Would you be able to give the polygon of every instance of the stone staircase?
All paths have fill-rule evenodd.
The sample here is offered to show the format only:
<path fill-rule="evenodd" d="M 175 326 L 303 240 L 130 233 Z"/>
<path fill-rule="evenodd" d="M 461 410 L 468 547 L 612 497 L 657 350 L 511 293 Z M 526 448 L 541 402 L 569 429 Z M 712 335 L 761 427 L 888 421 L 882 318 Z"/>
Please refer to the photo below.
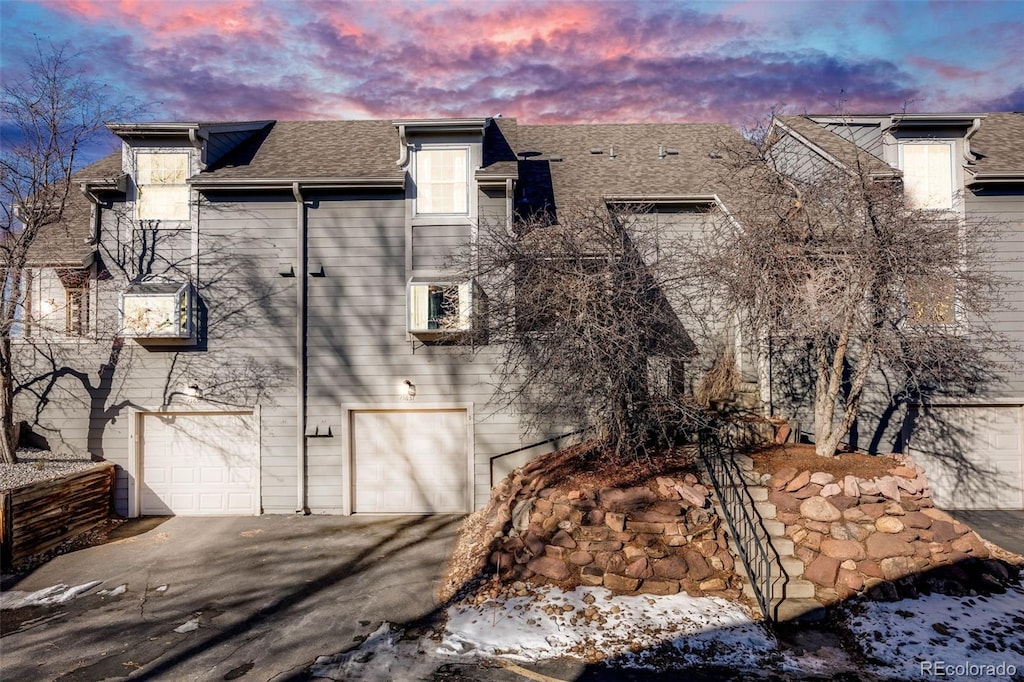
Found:
<path fill-rule="evenodd" d="M 769 552 L 772 577 L 770 607 L 772 620 L 779 622 L 801 620 L 820 620 L 824 615 L 824 608 L 815 598 L 815 585 L 802 577 L 805 568 L 802 561 L 794 555 L 793 541 L 785 537 L 785 525 L 776 519 L 776 507 L 768 499 L 768 490 L 753 467 L 753 461 L 745 455 L 735 454 L 734 459 L 740 470 L 748 493 L 753 501 L 753 511 L 767 533 L 775 553 Z M 743 591 L 752 601 L 756 601 L 754 589 L 741 561 L 737 561 L 736 570 L 743 580 Z M 740 556 L 735 540 L 729 533 L 730 549 L 736 557 Z M 713 500 L 717 514 L 723 515 L 720 501 L 715 496 Z"/>

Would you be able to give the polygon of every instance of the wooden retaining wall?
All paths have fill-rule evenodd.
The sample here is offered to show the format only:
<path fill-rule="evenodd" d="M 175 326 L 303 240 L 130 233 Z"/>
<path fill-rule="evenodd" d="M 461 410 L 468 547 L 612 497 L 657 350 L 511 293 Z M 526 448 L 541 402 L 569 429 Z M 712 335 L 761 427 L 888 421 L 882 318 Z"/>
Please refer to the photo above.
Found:
<path fill-rule="evenodd" d="M 30 556 L 44 552 L 69 539 L 92 528 L 110 517 L 111 509 L 111 490 L 116 470 L 112 463 L 101 463 L 95 467 L 58 478 L 26 485 L 0 493 L 0 564 L 4 570 L 10 569 L 14 563 Z"/>

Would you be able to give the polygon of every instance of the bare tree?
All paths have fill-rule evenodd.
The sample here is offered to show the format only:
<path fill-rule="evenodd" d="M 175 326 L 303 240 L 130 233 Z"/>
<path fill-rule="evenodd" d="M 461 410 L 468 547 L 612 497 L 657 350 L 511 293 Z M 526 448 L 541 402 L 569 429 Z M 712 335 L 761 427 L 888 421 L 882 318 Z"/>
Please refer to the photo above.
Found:
<path fill-rule="evenodd" d="M 646 211 L 635 206 L 611 206 L 597 200 L 559 209 L 557 220 L 543 211 L 510 225 L 483 226 L 470 250 L 473 262 L 464 269 L 487 300 L 476 308 L 476 331 L 500 351 L 495 400 L 501 406 L 516 404 L 531 426 L 571 425 L 593 427 L 616 457 L 644 456 L 673 436 L 687 418 L 693 419 L 699 411 L 682 397 L 682 366 L 695 355 L 693 345 L 673 306 L 675 296 L 681 294 L 675 277 L 676 255 L 661 241 L 654 221 L 644 219 Z"/>
<path fill-rule="evenodd" d="M 63 47 L 37 42 L 35 51 L 27 62 L 24 77 L 5 83 L 2 96 L 2 118 L 4 137 L 0 159 L 0 188 L 3 219 L 0 235 L 0 277 L 3 283 L 2 308 L 0 312 L 0 461 L 14 463 L 16 447 L 13 408 L 15 386 L 13 349 L 11 337 L 24 313 L 26 282 L 35 257 L 33 248 L 39 238 L 49 230 L 68 230 L 64 220 L 74 191 L 78 191 L 70 177 L 81 161 L 82 151 L 106 134 L 103 122 L 127 111 L 131 106 L 127 100 L 113 102 L 101 84 L 86 76 L 76 56 Z"/>
<path fill-rule="evenodd" d="M 766 138 L 760 144 L 729 151 L 732 196 L 728 212 L 718 212 L 697 251 L 701 273 L 724 303 L 740 312 L 758 344 L 762 361 L 770 350 L 776 362 L 789 360 L 793 377 L 809 369 L 816 453 L 832 457 L 856 420 L 873 376 L 881 369 L 895 374 L 905 395 L 918 396 L 941 387 L 945 390 L 972 390 L 995 377 L 1000 358 L 1006 358 L 1007 344 L 988 324 L 989 314 L 999 306 L 1002 282 L 986 264 L 998 226 L 981 221 L 966 222 L 956 213 L 913 209 L 906 203 L 900 180 L 878 160 L 865 154 L 843 168 L 825 163 L 810 167 L 804 155 L 790 155 Z"/>

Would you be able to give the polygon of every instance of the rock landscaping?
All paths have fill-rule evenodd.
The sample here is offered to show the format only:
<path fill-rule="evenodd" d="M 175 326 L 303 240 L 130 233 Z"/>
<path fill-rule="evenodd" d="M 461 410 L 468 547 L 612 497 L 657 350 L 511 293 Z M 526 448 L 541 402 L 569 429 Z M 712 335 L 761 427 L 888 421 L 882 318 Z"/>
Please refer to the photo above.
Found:
<path fill-rule="evenodd" d="M 483 512 L 486 552 L 478 553 L 475 568 L 479 576 L 489 576 L 518 593 L 527 593 L 527 583 L 556 585 L 567 589 L 577 585 L 602 586 L 617 593 L 675 594 L 681 591 L 694 596 L 717 596 L 737 600 L 741 593 L 721 520 L 712 508 L 709 489 L 699 481 L 691 450 L 674 451 L 636 468 L 636 473 L 601 478 L 586 470 L 598 456 L 584 446 L 538 458 L 512 474 L 494 489 L 490 503 Z"/>
<path fill-rule="evenodd" d="M 767 501 L 774 507 L 775 520 L 785 525 L 784 536 L 793 542 L 793 554 L 804 566 L 802 578 L 815 584 L 815 598 L 827 605 L 864 593 L 874 599 L 888 600 L 934 592 L 956 596 L 980 593 L 1002 592 L 1019 578 L 1018 567 L 993 558 L 985 542 L 969 527 L 933 506 L 924 470 L 907 456 L 895 454 L 878 458 L 885 465 L 886 475 L 866 477 L 787 467 L 761 473 L 761 481 L 768 489 Z"/>

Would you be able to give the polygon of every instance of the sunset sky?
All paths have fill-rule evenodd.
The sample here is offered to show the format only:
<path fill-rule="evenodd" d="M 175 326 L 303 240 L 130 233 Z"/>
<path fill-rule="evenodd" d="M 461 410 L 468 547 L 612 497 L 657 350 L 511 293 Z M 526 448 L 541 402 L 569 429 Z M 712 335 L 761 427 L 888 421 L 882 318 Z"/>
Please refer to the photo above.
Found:
<path fill-rule="evenodd" d="M 859 112 L 1024 110 L 1024 2 L 535 2 L 530 0 L 399 2 L 301 0 L 1 0 L 3 82 L 13 83 L 35 37 L 70 43 L 85 56 L 92 76 L 147 104 L 150 118 L 182 120 L 429 117 L 511 115 L 526 123 L 630 121 L 725 121 L 744 127 L 778 106 L 789 112 Z"/>

